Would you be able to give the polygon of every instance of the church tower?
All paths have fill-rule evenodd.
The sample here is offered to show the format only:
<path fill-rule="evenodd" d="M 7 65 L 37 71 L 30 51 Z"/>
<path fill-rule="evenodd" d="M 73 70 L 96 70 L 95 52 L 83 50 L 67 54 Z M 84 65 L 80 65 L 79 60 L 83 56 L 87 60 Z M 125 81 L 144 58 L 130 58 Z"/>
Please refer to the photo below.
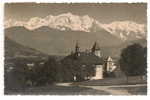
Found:
<path fill-rule="evenodd" d="M 102 57 L 101 51 L 99 46 L 97 42 L 95 42 L 91 50 L 93 54 L 94 53 L 96 56 L 101 57 Z"/>
<path fill-rule="evenodd" d="M 95 80 L 99 79 L 103 79 L 103 64 L 99 64 L 95 65 L 95 76 L 91 78 Z M 97 42 L 95 42 L 91 50 L 92 53 L 97 56 L 101 58 L 102 57 L 100 48 Z"/>
<path fill-rule="evenodd" d="M 80 56 L 80 49 L 79 44 L 80 43 L 76 42 L 75 51 L 76 56 Z"/>

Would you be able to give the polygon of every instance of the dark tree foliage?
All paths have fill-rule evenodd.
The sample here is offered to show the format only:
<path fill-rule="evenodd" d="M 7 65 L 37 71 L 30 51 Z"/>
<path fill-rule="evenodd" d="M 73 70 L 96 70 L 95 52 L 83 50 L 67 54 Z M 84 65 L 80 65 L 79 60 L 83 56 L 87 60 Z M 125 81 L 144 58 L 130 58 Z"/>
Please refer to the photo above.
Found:
<path fill-rule="evenodd" d="M 13 71 L 10 72 L 14 74 L 11 74 L 11 75 L 14 79 L 12 80 L 16 79 L 16 81 L 19 85 L 20 83 L 20 87 L 40 86 L 46 85 L 48 84 L 52 84 L 55 82 L 70 82 L 74 81 L 74 77 L 76 77 L 76 81 L 81 81 L 85 80 L 85 77 L 92 77 L 95 72 L 95 67 L 91 65 L 85 65 L 81 64 L 79 59 L 72 57 L 68 59 L 68 58 L 62 61 L 58 61 L 55 57 L 51 56 L 46 60 L 48 61 L 42 61 L 44 64 L 40 65 L 41 61 L 35 61 L 30 59 L 31 60 L 20 59 L 13 61 L 15 66 Z M 9 79 L 7 79 L 8 74 L 4 76 L 6 77 L 5 82 L 5 83 L 9 85 L 6 86 L 12 85 L 11 84 L 12 82 L 8 82 Z M 31 67 L 26 64 L 30 64 L 33 63 L 35 64 Z M 14 86 L 15 85 L 11 86 L 14 87 Z M 9 84 L 7 83 L 11 83 Z M 9 75 L 10 77 L 10 74 Z"/>
<path fill-rule="evenodd" d="M 73 56 L 75 55 L 72 55 L 70 56 L 61 62 L 61 66 L 63 67 L 63 71 L 62 69 L 63 75 L 62 74 L 64 81 L 75 81 L 73 80 L 75 75 L 76 78 L 76 81 L 84 81 L 85 79 L 85 77 L 89 77 L 94 76 L 95 70 L 95 66 L 89 65 L 85 65 L 81 64 L 80 60 L 76 57 Z"/>
<path fill-rule="evenodd" d="M 120 63 L 120 67 L 123 72 L 128 76 L 142 75 L 146 74 L 146 68 L 147 66 L 146 61 L 146 57 L 147 53 L 146 52 L 146 48 L 144 48 L 139 44 L 135 44 L 137 43 L 130 45 L 126 48 L 122 50 L 121 56 L 119 61 Z"/>
<path fill-rule="evenodd" d="M 82 66 L 78 63 L 77 63 L 76 59 L 77 60 L 76 58 L 72 58 L 72 60 L 70 57 L 69 59 L 65 59 L 61 64 L 61 65 L 63 68 L 62 73 L 63 71 L 63 73 L 62 77 L 64 81 L 73 81 L 74 76 L 77 76 L 79 80 L 80 79 L 81 79 L 80 75 L 81 77 L 80 72 L 81 74 L 81 67 L 79 66 Z"/>
<path fill-rule="evenodd" d="M 144 64 L 145 68 L 144 73 L 146 76 L 147 72 L 147 47 L 144 47 Z"/>
<path fill-rule="evenodd" d="M 38 80 L 37 81 L 37 85 L 40 85 L 51 84 L 56 81 L 57 67 L 57 63 L 55 59 L 56 58 L 51 57 L 50 56 L 46 62 L 45 63 L 43 67 L 42 65 L 42 67 L 38 69 L 37 74 L 36 72 Z"/>

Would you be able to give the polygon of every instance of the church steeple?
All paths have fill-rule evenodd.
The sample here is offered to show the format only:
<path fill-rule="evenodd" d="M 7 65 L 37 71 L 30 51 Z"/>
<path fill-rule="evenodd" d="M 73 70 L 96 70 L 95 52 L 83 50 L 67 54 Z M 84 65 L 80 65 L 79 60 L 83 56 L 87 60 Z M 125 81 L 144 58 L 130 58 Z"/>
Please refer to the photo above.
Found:
<path fill-rule="evenodd" d="M 92 48 L 92 52 L 95 52 L 96 50 L 100 50 L 100 48 L 97 42 L 95 42 Z"/>
<path fill-rule="evenodd" d="M 95 42 L 91 50 L 92 52 L 93 53 L 97 56 L 102 57 L 100 48 L 97 42 Z"/>
<path fill-rule="evenodd" d="M 80 49 L 79 44 L 77 41 L 75 47 L 75 51 L 77 54 L 80 50 L 78 49 Z"/>
<path fill-rule="evenodd" d="M 80 50 L 79 43 L 77 41 L 75 47 L 75 52 L 76 56 L 79 56 L 80 54 Z"/>

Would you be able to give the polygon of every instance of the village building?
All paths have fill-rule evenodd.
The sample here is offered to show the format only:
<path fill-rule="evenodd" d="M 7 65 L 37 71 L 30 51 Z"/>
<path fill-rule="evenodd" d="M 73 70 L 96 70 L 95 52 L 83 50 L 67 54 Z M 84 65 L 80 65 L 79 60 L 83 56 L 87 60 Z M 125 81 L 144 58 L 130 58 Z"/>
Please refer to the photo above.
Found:
<path fill-rule="evenodd" d="M 103 79 L 104 77 L 104 72 L 113 72 L 116 68 L 116 67 L 111 57 L 108 57 L 106 61 L 105 59 L 102 55 L 102 51 L 101 51 L 100 47 L 96 41 L 90 50 L 85 50 L 84 52 L 80 50 L 80 47 L 78 43 L 76 43 L 75 50 L 74 52 L 71 52 L 71 54 L 65 57 L 64 60 L 70 59 L 71 62 L 75 61 L 77 64 L 81 64 L 82 67 L 86 68 L 90 67 L 94 67 L 95 71 L 93 75 L 91 76 L 85 76 L 84 79 L 95 80 Z M 78 79 L 76 78 L 78 77 L 74 76 L 74 80 Z"/>
<path fill-rule="evenodd" d="M 111 57 L 110 56 L 106 58 L 106 62 L 105 65 L 107 74 L 108 73 L 110 73 L 114 71 L 117 67 L 115 64 L 115 63 Z"/>

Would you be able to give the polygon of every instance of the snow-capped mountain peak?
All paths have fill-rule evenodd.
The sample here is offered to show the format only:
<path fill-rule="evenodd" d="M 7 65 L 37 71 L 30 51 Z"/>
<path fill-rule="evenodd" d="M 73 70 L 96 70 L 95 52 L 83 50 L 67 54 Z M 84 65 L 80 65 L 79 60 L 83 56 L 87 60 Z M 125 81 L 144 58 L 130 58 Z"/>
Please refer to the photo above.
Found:
<path fill-rule="evenodd" d="M 115 35 L 117 37 L 122 39 L 123 40 L 127 40 L 129 36 L 130 38 L 132 37 L 141 39 L 139 38 L 145 38 L 146 36 L 146 25 L 142 24 L 139 24 L 132 21 L 115 21 L 117 22 L 113 22 L 109 24 L 103 24 L 103 28 L 105 29 L 113 35 Z"/>
<path fill-rule="evenodd" d="M 69 12 L 68 13 L 64 13 L 59 15 L 53 16 L 54 15 L 49 15 L 43 18 L 37 17 L 33 17 L 31 18 L 27 21 L 19 21 L 10 19 L 5 21 L 5 28 L 7 28 L 15 26 L 23 26 L 28 29 L 31 30 L 33 30 L 43 26 L 48 26 L 48 27 L 64 31 L 69 29 L 73 31 L 78 31 L 91 32 L 98 32 L 102 29 L 106 31 L 112 35 L 113 35 L 118 38 L 119 38 L 124 41 L 129 39 L 130 40 L 129 38 L 131 38 L 131 40 L 143 38 L 147 37 L 146 36 L 146 25 L 144 24 L 139 24 L 135 22 L 131 21 L 115 21 L 108 24 L 105 24 L 101 23 L 97 20 L 87 15 L 79 16 L 80 15 L 75 15 Z"/>
<path fill-rule="evenodd" d="M 44 19 L 37 17 L 33 17 L 35 18 L 32 18 L 26 23 L 23 25 L 28 29 L 33 30 L 45 25 L 45 21 L 46 22 Z"/>

